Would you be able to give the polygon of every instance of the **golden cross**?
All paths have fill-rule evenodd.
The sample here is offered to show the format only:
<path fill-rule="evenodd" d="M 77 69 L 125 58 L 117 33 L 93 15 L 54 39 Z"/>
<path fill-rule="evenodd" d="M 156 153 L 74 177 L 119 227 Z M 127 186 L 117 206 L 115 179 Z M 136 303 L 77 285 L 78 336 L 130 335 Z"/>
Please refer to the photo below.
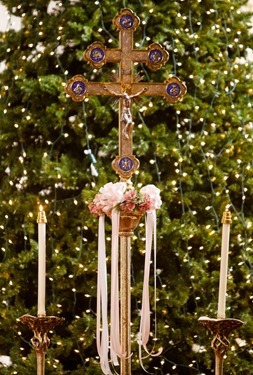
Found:
<path fill-rule="evenodd" d="M 152 70 L 159 70 L 167 61 L 169 56 L 166 50 L 158 43 L 153 43 L 146 49 L 134 49 L 133 45 L 134 41 L 134 33 L 140 23 L 139 17 L 129 9 L 124 9 L 114 18 L 113 22 L 119 32 L 119 47 L 114 49 L 106 48 L 101 42 L 95 42 L 90 45 L 84 53 L 84 58 L 93 68 L 100 68 L 107 63 L 119 63 L 119 73 L 116 82 L 89 82 L 81 75 L 76 75 L 67 82 L 66 91 L 74 101 L 79 102 L 83 101 L 88 95 L 112 95 L 119 98 L 119 154 L 113 162 L 112 167 L 118 174 L 122 180 L 130 179 L 132 175 L 139 167 L 139 161 L 132 153 L 133 146 L 132 133 L 133 124 L 131 104 L 133 99 L 138 96 L 162 96 L 170 103 L 174 103 L 181 100 L 186 92 L 186 87 L 177 77 L 173 76 L 163 83 L 143 82 L 137 81 L 133 71 L 133 63 L 143 63 Z"/>

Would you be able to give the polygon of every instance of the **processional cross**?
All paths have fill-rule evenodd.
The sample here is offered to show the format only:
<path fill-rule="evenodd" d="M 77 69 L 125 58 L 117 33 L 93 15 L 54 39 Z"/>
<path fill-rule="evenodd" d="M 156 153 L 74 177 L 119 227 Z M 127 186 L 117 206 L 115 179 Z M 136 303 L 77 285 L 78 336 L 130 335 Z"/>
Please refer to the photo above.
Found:
<path fill-rule="evenodd" d="M 112 161 L 112 166 L 122 181 L 130 180 L 132 175 L 139 167 L 139 161 L 133 154 L 133 142 L 132 131 L 133 127 L 132 110 L 132 100 L 139 96 L 158 96 L 163 97 L 171 104 L 181 101 L 186 92 L 186 86 L 177 77 L 173 76 L 163 83 L 145 82 L 141 82 L 136 79 L 133 69 L 134 63 L 142 63 L 152 70 L 157 70 L 164 66 L 168 60 L 169 56 L 166 50 L 158 43 L 153 43 L 146 49 L 134 49 L 134 33 L 141 21 L 131 9 L 124 9 L 114 18 L 113 22 L 119 32 L 119 48 L 106 48 L 101 42 L 95 42 L 89 46 L 85 52 L 83 57 L 92 68 L 100 68 L 107 63 L 119 63 L 119 72 L 116 82 L 90 82 L 85 79 L 83 75 L 77 74 L 67 82 L 66 91 L 74 101 L 81 102 L 89 95 L 113 96 L 119 98 L 119 155 Z M 120 234 L 120 270 L 121 338 L 122 352 L 126 353 L 126 357 L 121 358 L 121 375 L 131 375 L 131 343 L 130 339 L 131 333 L 131 306 L 130 302 L 131 272 L 131 257 L 130 238 L 132 232 Z"/>
<path fill-rule="evenodd" d="M 167 62 L 169 57 L 167 52 L 159 43 L 153 43 L 146 49 L 133 49 L 133 39 L 134 33 L 140 23 L 139 18 L 129 9 L 124 9 L 114 18 L 113 22 L 119 32 L 119 47 L 110 49 L 105 47 L 101 42 L 95 42 L 88 47 L 83 56 L 90 66 L 94 68 L 100 68 L 107 63 L 119 63 L 119 72 L 116 82 L 89 82 L 81 75 L 76 75 L 67 82 L 66 91 L 74 101 L 79 102 L 83 101 L 88 95 L 114 96 L 119 98 L 119 154 L 111 165 L 123 181 L 129 179 L 139 166 L 139 162 L 133 154 L 132 137 L 132 129 L 133 125 L 132 112 L 132 99 L 138 96 L 162 96 L 170 103 L 174 103 L 181 100 L 186 92 L 186 87 L 177 77 L 173 76 L 163 83 L 143 82 L 135 81 L 135 77 L 133 69 L 134 63 L 143 63 L 152 70 L 158 70 Z"/>

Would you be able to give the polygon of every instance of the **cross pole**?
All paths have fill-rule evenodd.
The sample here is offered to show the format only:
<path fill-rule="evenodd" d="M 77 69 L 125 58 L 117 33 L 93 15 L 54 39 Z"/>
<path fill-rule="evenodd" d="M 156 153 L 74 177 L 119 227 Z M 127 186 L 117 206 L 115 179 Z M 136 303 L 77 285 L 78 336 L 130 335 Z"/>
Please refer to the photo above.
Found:
<path fill-rule="evenodd" d="M 157 70 L 164 66 L 168 60 L 169 56 L 167 51 L 158 43 L 152 43 L 145 49 L 134 49 L 134 33 L 141 22 L 137 16 L 131 9 L 125 8 L 114 18 L 113 22 L 119 32 L 119 44 L 118 48 L 108 48 L 99 42 L 95 42 L 90 45 L 84 53 L 83 57 L 92 68 L 100 68 L 107 63 L 119 63 L 119 72 L 116 82 L 90 82 L 84 78 L 84 76 L 79 74 L 74 76 L 67 82 L 66 91 L 75 102 L 81 102 L 89 95 L 113 96 L 119 98 L 119 155 L 112 161 L 112 166 L 122 181 L 129 181 L 134 173 L 139 167 L 139 161 L 133 154 L 133 141 L 132 130 L 133 126 L 132 111 L 132 99 L 138 96 L 157 96 L 164 97 L 168 102 L 172 104 L 182 100 L 186 92 L 186 86 L 175 75 L 163 83 L 147 82 L 141 82 L 137 80 L 133 69 L 134 63 L 142 63 L 152 70 Z M 125 234 L 120 236 L 120 270 L 121 330 L 122 352 L 126 353 L 126 358 L 121 358 L 121 375 L 131 375 L 131 346 L 130 337 L 131 333 L 130 328 L 131 317 L 130 294 L 130 278 L 131 272 L 130 261 L 131 257 L 130 244 L 130 236 L 133 234 Z"/>

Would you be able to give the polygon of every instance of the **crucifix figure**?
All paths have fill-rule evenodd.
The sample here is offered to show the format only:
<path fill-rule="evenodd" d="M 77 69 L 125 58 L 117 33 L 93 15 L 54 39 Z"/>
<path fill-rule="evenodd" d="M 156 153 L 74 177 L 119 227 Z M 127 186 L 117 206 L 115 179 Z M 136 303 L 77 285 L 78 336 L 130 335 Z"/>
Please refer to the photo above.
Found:
<path fill-rule="evenodd" d="M 105 90 L 107 90 L 114 96 L 122 98 L 122 111 L 120 120 L 122 125 L 122 134 L 124 138 L 125 139 L 129 139 L 129 134 L 128 134 L 130 127 L 133 123 L 133 121 L 131 109 L 131 100 L 146 91 L 146 87 L 145 87 L 139 92 L 133 95 L 130 95 L 126 92 L 121 93 L 123 94 L 119 94 L 113 91 L 111 91 L 107 88 L 105 86 Z"/>
<path fill-rule="evenodd" d="M 186 86 L 177 77 L 173 76 L 163 83 L 151 82 L 142 82 L 136 79 L 133 69 L 134 63 L 142 63 L 152 70 L 157 70 L 166 64 L 169 56 L 166 50 L 159 43 L 153 43 L 145 49 L 134 49 L 134 33 L 141 21 L 131 9 L 124 9 L 114 18 L 113 22 L 119 32 L 119 44 L 118 48 L 106 48 L 101 42 L 95 42 L 90 45 L 84 53 L 84 58 L 92 68 L 97 69 L 108 63 L 119 63 L 119 73 L 115 82 L 91 82 L 85 79 L 83 75 L 78 74 L 73 77 L 67 82 L 66 91 L 74 101 L 81 102 L 89 95 L 100 95 L 114 96 L 119 98 L 119 155 L 112 161 L 112 167 L 120 177 L 121 181 L 129 181 L 134 172 L 139 168 L 139 161 L 133 154 L 133 147 L 132 130 L 133 126 L 132 105 L 132 100 L 137 97 L 146 96 L 158 96 L 163 97 L 171 104 L 181 101 L 186 92 Z M 130 238 L 131 234 L 120 235 L 120 279 L 121 331 L 122 352 L 127 354 L 121 361 L 121 375 L 131 375 L 131 307 L 130 303 L 131 271 L 131 257 Z"/>

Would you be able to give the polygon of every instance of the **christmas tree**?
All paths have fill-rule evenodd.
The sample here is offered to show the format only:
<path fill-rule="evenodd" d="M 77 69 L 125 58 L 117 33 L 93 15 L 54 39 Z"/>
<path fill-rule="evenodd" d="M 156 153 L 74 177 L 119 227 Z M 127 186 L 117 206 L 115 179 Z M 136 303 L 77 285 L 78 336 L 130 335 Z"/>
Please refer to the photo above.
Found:
<path fill-rule="evenodd" d="M 46 374 L 102 374 L 95 343 L 96 323 L 97 220 L 91 216 L 86 203 L 88 197 L 108 181 L 117 182 L 118 177 L 110 166 L 118 151 L 118 114 L 113 102 L 107 97 L 90 96 L 81 103 L 75 103 L 64 93 L 67 80 L 76 74 L 82 74 L 90 81 L 111 81 L 117 74 L 117 64 L 108 64 L 102 69 L 93 69 L 83 59 L 83 53 L 92 42 L 96 41 L 117 49 L 118 35 L 111 21 L 122 8 L 130 8 L 139 16 L 141 23 L 135 34 L 135 48 L 146 48 L 151 42 L 160 43 L 171 55 L 165 67 L 157 71 L 151 71 L 143 64 L 136 65 L 136 74 L 144 75 L 143 81 L 163 82 L 175 74 L 185 83 L 188 91 L 182 102 L 171 105 L 162 98 L 141 97 L 133 105 L 134 129 L 134 153 L 140 161 L 140 168 L 131 179 L 135 185 L 154 184 L 160 188 L 163 204 L 158 214 L 157 275 L 157 311 L 158 333 L 150 336 L 150 347 L 164 347 L 161 356 L 144 360 L 146 371 L 159 374 L 214 374 L 213 353 L 210 347 L 212 336 L 199 325 L 198 318 L 203 315 L 216 318 L 217 312 L 221 239 L 221 216 L 227 207 L 232 213 L 226 307 L 226 316 L 241 319 L 246 324 L 231 335 L 231 344 L 224 366 L 224 372 L 230 374 L 248 374 L 253 372 L 252 357 L 253 326 L 251 316 L 253 296 L 252 291 L 252 244 L 253 214 L 251 200 L 253 175 L 252 171 L 253 135 L 252 112 L 252 63 L 247 60 L 247 54 L 253 45 L 249 13 L 243 11 L 244 0 L 129 1 L 46 0 L 28 1 L 1 0 L 10 14 L 21 18 L 21 30 L 10 29 L 0 33 L 0 59 L 5 65 L 0 74 L 0 117 L 0 228 L 1 260 L 0 355 L 11 356 L 12 365 L 5 365 L 0 371 L 4 374 L 36 374 L 35 353 L 30 343 L 32 332 L 17 319 L 24 314 L 37 315 L 37 273 L 38 249 L 36 220 L 39 205 L 43 205 L 47 216 L 47 279 L 46 314 L 64 317 L 66 321 L 53 332 L 46 360 Z M 145 373 L 140 367 L 137 350 L 137 337 L 142 288 L 144 256 L 144 228 L 142 223 L 135 232 L 132 242 L 132 374 Z"/>

